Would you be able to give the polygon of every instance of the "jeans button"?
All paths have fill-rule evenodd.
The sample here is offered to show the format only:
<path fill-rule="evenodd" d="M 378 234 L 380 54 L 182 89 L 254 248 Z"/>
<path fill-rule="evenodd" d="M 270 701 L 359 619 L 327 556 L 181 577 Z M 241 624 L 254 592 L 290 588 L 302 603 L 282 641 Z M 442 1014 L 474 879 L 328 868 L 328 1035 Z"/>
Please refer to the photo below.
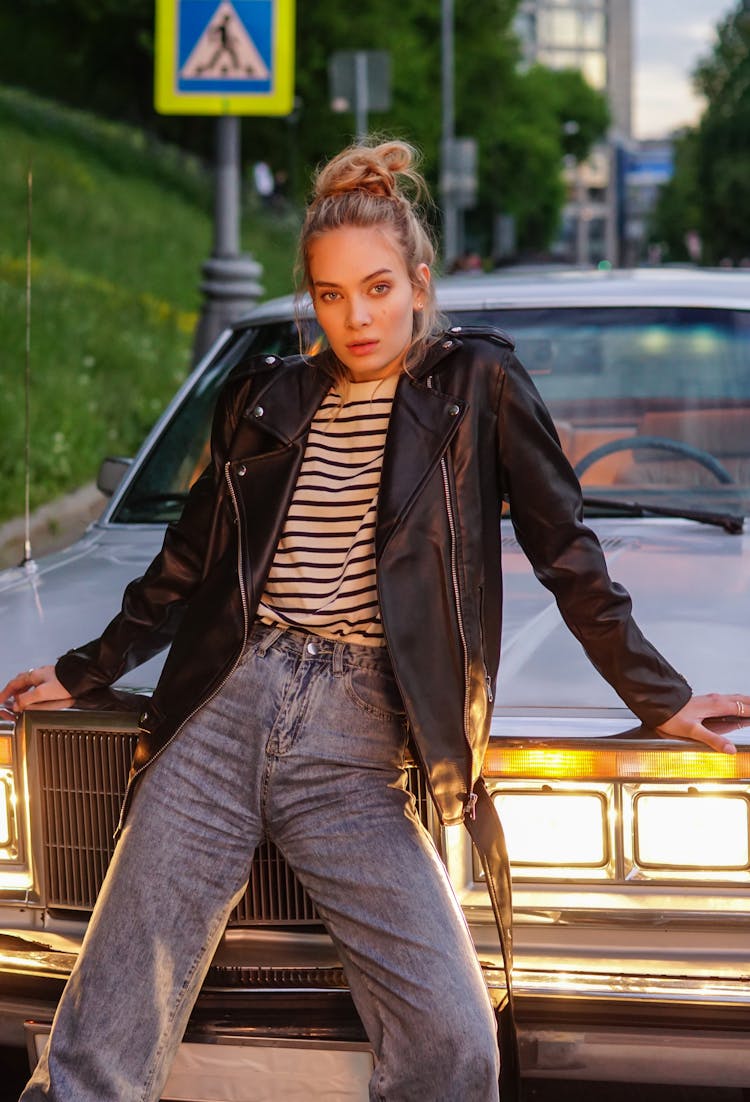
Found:
<path fill-rule="evenodd" d="M 307 653 L 313 656 L 320 654 L 320 650 L 319 645 L 314 642 L 309 642 L 306 647 Z"/>

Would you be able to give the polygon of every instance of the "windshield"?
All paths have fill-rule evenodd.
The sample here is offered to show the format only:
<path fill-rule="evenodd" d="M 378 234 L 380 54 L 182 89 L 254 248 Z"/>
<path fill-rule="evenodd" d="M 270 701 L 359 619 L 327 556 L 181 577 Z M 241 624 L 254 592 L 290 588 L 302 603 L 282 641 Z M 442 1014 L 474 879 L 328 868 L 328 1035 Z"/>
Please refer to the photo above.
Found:
<path fill-rule="evenodd" d="M 514 337 L 519 357 L 529 371 L 551 411 L 566 454 L 578 472 L 587 496 L 672 506 L 748 513 L 750 498 L 750 311 L 678 307 L 504 309 L 451 313 L 452 323 L 500 326 Z M 220 387 L 228 373 L 244 354 L 269 353 L 284 355 L 299 351 L 299 339 L 292 319 L 241 332 L 201 377 L 162 434 L 112 518 L 121 522 L 161 522 L 176 519 L 186 492 L 207 461 L 211 414 Z M 607 512 L 607 507 L 589 506 L 589 512 Z"/>

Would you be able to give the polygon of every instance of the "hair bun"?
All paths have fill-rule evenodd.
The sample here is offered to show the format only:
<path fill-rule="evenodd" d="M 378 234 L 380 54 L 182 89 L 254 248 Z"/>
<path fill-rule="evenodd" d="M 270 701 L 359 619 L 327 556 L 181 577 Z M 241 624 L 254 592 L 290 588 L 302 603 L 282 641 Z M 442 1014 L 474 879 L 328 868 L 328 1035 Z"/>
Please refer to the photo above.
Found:
<path fill-rule="evenodd" d="M 421 177 L 415 169 L 416 151 L 405 142 L 395 140 L 372 145 L 358 144 L 350 146 L 332 159 L 321 171 L 316 180 L 314 202 L 350 191 L 362 191 L 384 198 L 400 198 L 403 193 L 398 177 L 420 189 Z"/>

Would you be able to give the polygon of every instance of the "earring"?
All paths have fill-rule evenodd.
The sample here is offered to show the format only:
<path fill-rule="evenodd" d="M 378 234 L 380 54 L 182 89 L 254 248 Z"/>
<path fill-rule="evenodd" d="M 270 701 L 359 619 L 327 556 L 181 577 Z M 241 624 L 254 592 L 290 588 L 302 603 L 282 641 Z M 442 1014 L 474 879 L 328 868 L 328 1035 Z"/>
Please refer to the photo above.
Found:
<path fill-rule="evenodd" d="M 415 308 L 417 311 L 421 311 L 424 307 L 424 303 L 420 302 L 415 304 Z"/>

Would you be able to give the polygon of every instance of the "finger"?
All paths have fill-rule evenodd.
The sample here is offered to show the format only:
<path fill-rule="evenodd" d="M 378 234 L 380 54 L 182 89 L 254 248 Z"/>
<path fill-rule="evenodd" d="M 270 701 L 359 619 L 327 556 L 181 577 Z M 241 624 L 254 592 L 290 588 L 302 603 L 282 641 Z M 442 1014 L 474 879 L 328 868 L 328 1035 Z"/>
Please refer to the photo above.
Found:
<path fill-rule="evenodd" d="M 4 699 L 9 696 L 16 695 L 18 691 L 32 686 L 32 673 L 35 671 L 26 671 L 18 674 L 7 683 L 0 694 L 0 699 Z"/>
<path fill-rule="evenodd" d="M 690 731 L 690 737 L 703 743 L 713 749 L 719 752 L 731 754 L 736 754 L 736 746 L 732 741 L 719 733 L 710 730 L 701 723 L 697 723 Z"/>
<path fill-rule="evenodd" d="M 19 693 L 28 691 L 34 688 L 35 681 L 32 675 L 34 671 L 30 670 L 28 672 L 15 674 L 4 688 L 0 694 L 0 701 L 8 700 L 12 697 L 18 699 Z"/>
<path fill-rule="evenodd" d="M 30 687 L 28 690 L 15 696 L 15 700 L 16 710 L 22 710 L 30 705 L 59 698 L 59 693 L 46 682 L 43 682 L 38 685 Z"/>
<path fill-rule="evenodd" d="M 704 712 L 705 716 L 737 718 L 750 718 L 750 695 L 739 694 L 722 694 L 706 698 Z"/>

